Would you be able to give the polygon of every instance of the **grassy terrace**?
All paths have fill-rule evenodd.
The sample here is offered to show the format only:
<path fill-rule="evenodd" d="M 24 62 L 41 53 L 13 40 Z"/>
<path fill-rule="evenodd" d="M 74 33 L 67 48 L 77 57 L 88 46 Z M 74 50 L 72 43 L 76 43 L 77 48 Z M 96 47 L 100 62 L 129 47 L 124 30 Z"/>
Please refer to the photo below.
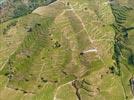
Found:
<path fill-rule="evenodd" d="M 114 4 L 110 5 L 104 0 L 59 0 L 49 5 L 40 7 L 35 10 L 30 14 L 13 19 L 0 24 L 0 83 L 0 100 L 130 100 L 133 98 L 130 87 L 129 80 L 133 74 L 133 64 L 134 66 L 133 57 L 134 48 L 133 45 L 133 30 L 125 30 L 134 26 L 133 19 L 133 9 L 126 4 L 122 4 L 123 2 L 119 1 L 119 5 Z M 84 54 L 80 54 L 81 52 L 90 50 L 91 49 L 96 49 L 96 52 L 88 52 Z"/>
<path fill-rule="evenodd" d="M 128 87 L 129 81 L 129 80 L 133 75 L 133 65 L 134 67 L 133 59 L 134 61 L 133 56 L 133 54 L 134 50 L 132 45 L 133 43 L 132 39 L 130 38 L 133 38 L 132 33 L 133 30 L 127 31 L 128 30 L 124 31 L 126 29 L 124 28 L 133 27 L 132 25 L 133 25 L 130 20 L 131 19 L 133 15 L 132 16 L 132 13 L 130 17 L 130 13 L 134 12 L 133 11 L 133 8 L 130 8 L 126 6 L 116 5 L 112 4 L 114 5 L 111 5 L 112 12 L 115 18 L 115 24 L 114 22 L 113 26 L 115 30 L 115 43 L 114 52 L 115 50 L 114 56 L 117 65 L 115 66 L 119 67 L 117 69 L 117 74 L 119 75 L 122 85 L 124 93 L 124 99 L 126 100 L 130 100 L 128 99 L 132 98 L 132 93 L 129 91 L 131 91 L 129 85 Z"/>

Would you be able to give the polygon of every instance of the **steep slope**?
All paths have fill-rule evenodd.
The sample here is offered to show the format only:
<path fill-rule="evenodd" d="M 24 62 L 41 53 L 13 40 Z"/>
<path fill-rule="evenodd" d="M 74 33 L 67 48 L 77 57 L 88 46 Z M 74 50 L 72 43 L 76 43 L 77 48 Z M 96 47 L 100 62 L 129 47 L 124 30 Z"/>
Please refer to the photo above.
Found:
<path fill-rule="evenodd" d="M 131 0 L 122 2 L 121 0 L 109 2 L 105 0 L 58 0 L 48 5 L 39 7 L 33 11 L 29 14 L 22 17 L 22 16 L 0 24 L 0 81 L 0 100 L 125 100 L 129 100 L 133 98 L 131 91 L 131 87 L 129 84 L 129 80 L 132 76 L 133 72 L 133 24 L 133 10 Z"/>
<path fill-rule="evenodd" d="M 0 15 L 1 13 L 0 19 L 0 23 L 3 22 L 7 21 L 11 19 L 15 18 L 29 14 L 35 9 L 39 7 L 39 6 L 48 5 L 54 2 L 55 1 L 57 0 L 2 0 L 0 3 Z"/>
<path fill-rule="evenodd" d="M 131 94 L 130 91 L 130 86 L 132 85 L 131 83 L 129 87 L 128 84 L 130 80 L 133 76 L 134 59 L 134 54 L 133 39 L 133 35 L 132 35 L 134 31 L 132 30 L 134 30 L 133 15 L 134 10 L 132 6 L 127 6 L 129 5 L 133 5 L 133 2 L 130 3 L 132 4 L 125 5 L 121 5 L 119 1 L 119 4 L 111 4 L 111 6 L 112 12 L 115 18 L 115 24 L 114 22 L 113 27 L 115 31 L 115 42 L 114 49 L 115 53 L 114 54 L 114 58 L 116 62 L 115 65 L 118 68 L 115 71 L 115 73 L 119 75 L 121 80 L 122 85 L 124 90 L 124 97 L 125 99 L 129 99 L 131 96 L 133 92 Z"/>

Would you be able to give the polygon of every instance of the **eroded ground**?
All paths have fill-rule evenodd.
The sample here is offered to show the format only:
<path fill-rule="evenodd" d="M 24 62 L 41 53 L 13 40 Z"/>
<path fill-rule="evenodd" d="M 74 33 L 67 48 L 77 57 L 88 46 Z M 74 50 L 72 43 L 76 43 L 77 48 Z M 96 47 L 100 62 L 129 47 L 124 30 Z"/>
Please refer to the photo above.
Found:
<path fill-rule="evenodd" d="M 134 58 L 134 44 L 133 40 L 134 36 L 133 33 L 134 21 L 133 17 L 134 7 L 133 9 L 134 2 L 131 0 L 126 0 L 124 1 L 120 0 L 116 1 L 98 0 L 59 0 L 43 6 L 41 6 L 29 13 L 22 16 L 18 16 L 17 18 L 10 18 L 7 14 L 4 20 L 9 20 L 0 23 L 0 93 L 0 100 L 133 100 L 133 95 L 131 89 L 131 85 L 129 81 L 133 76 Z"/>

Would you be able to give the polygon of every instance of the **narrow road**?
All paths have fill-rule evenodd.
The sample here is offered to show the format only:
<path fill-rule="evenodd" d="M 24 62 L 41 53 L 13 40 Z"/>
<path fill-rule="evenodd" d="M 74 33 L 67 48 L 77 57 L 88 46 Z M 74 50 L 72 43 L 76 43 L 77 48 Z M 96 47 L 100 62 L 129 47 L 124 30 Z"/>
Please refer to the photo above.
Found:
<path fill-rule="evenodd" d="M 71 84 L 74 80 L 71 81 L 66 83 L 59 86 L 56 90 L 54 95 L 54 99 L 52 100 L 58 100 L 56 97 L 58 93 L 59 90 L 66 85 Z"/>

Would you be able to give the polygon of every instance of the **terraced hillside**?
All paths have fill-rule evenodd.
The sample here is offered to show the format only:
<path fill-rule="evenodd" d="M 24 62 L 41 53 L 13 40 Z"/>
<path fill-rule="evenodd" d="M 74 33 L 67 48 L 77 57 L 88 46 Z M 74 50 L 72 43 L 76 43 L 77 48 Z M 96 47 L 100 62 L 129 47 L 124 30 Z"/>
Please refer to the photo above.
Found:
<path fill-rule="evenodd" d="M 9 3 L 4 5 L 5 9 L 0 12 L 2 12 L 0 28 L 0 96 L 0 100 L 133 100 L 134 86 L 133 88 L 134 82 L 133 76 L 134 70 L 134 34 L 133 36 L 134 28 L 134 8 L 134 4 L 133 0 L 108 0 L 53 0 L 44 0 L 19 0 L 21 1 L 13 0 L 9 0 Z M 29 8 L 31 4 L 37 3 L 38 5 L 32 9 Z M 27 7 L 25 11 L 17 9 L 20 7 L 25 8 L 24 5 Z M 11 12 L 15 12 L 19 10 L 17 14 Z M 8 6 L 8 4 L 12 4 L 12 6 Z M 9 16 L 12 14 L 14 16 Z"/>

